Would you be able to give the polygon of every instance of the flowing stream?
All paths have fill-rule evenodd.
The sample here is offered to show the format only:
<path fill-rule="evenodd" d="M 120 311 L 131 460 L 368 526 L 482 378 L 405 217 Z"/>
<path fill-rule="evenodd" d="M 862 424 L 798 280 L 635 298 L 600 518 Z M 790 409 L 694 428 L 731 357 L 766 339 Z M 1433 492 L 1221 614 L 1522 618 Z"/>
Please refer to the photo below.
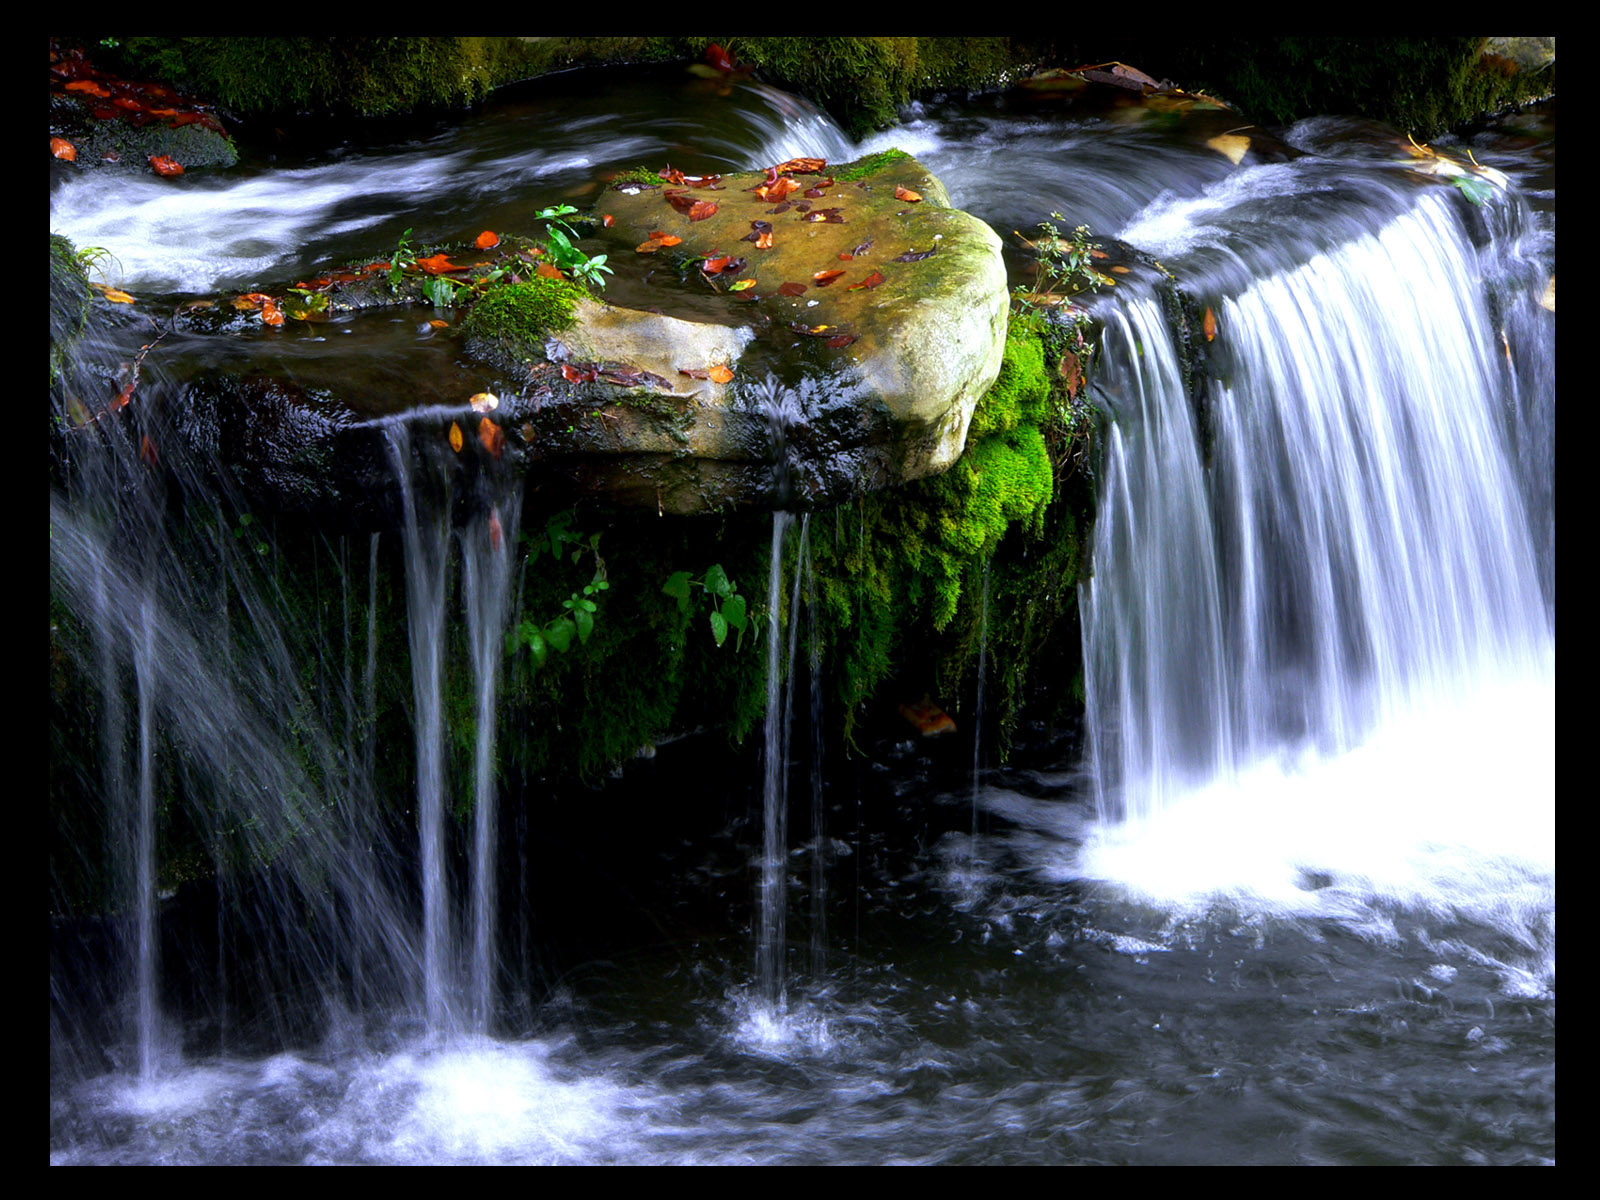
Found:
<path fill-rule="evenodd" d="M 208 551 L 160 545 L 155 515 L 174 503 L 115 426 L 51 496 L 51 585 L 94 639 L 80 657 L 104 693 L 93 731 L 106 810 L 117 891 L 107 922 L 52 922 L 50 1110 L 52 1163 L 1005 1163 L 1176 1162 L 1525 1163 L 1554 1161 L 1554 314 L 1539 304 L 1554 266 L 1553 106 L 1479 133 L 1473 153 L 1506 178 L 1477 203 L 1442 180 L 1417 178 L 1391 130 L 1325 118 L 1280 131 L 1240 166 L 1205 143 L 1234 117 L 1147 120 L 1119 110 L 1079 115 L 1015 97 L 926 106 L 858 148 L 804 101 L 748 80 L 729 87 L 674 71 L 566 75 L 515 91 L 465 118 L 379 146 L 340 146 L 173 180 L 52 176 L 51 230 L 116 253 L 121 287 L 176 296 L 280 284 L 359 254 L 525 226 L 543 205 L 594 196 L 606 171 L 667 163 L 695 173 L 902 146 L 944 180 L 954 201 L 1008 235 L 1057 214 L 1157 261 L 1215 321 L 1216 339 L 1197 339 L 1151 272 L 1122 279 L 1090 302 L 1104 332 L 1092 399 L 1103 414 L 1092 575 L 1081 584 L 1087 748 L 1081 760 L 1037 746 L 1004 768 L 894 742 L 821 770 L 811 551 L 850 522 L 774 513 L 769 590 L 767 718 L 760 763 L 684 738 L 601 789 L 503 796 L 494 735 L 522 489 L 489 477 L 458 497 L 396 419 L 388 463 L 405 495 L 396 578 L 384 579 L 379 538 L 324 537 L 313 595 L 288 597 L 251 513 L 178 473 Z M 400 314 L 212 347 L 175 336 L 164 351 L 336 385 L 379 414 L 471 393 L 489 380 Z M 240 873 L 199 920 L 155 892 L 156 792 L 174 771 L 213 799 L 207 842 Z M 467 748 L 453 757 L 440 677 L 457 643 L 475 682 Z M 403 828 L 374 814 L 375 760 L 415 757 Z M 409 671 L 409 728 L 370 726 L 376 678 Z M 406 621 L 409 662 L 389 664 L 375 634 L 380 604 Z M 788 840 L 789 775 L 810 780 L 811 841 Z M 800 738 L 792 695 L 801 671 L 813 691 L 808 736 Z M 209 929 L 206 955 L 186 955 L 179 925 Z M 789 401 L 774 384 L 769 407 L 780 447 Z M 1199 387 L 1184 362 L 1198 344 L 1207 364 Z"/>

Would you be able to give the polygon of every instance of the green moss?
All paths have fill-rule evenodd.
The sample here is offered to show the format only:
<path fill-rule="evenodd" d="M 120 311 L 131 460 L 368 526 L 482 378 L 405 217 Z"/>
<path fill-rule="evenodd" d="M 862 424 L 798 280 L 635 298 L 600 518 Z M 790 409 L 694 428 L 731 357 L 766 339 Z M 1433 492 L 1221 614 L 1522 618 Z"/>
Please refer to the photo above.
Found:
<path fill-rule="evenodd" d="M 53 233 L 50 237 L 50 274 L 49 311 L 50 333 L 50 385 L 54 387 L 69 359 L 73 346 L 87 325 L 91 296 L 87 274 L 75 248 L 69 240 Z"/>
<path fill-rule="evenodd" d="M 579 300 L 592 298 L 582 286 L 568 281 L 538 276 L 528 281 L 490 289 L 471 309 L 462 323 L 462 329 L 468 335 L 498 342 L 515 353 L 518 348 L 528 352 L 541 346 L 548 332 L 568 328 L 574 320 L 574 310 Z"/>
<path fill-rule="evenodd" d="M 613 186 L 631 183 L 659 187 L 663 183 L 656 170 L 642 166 L 638 166 L 618 173 L 613 180 Z"/>
<path fill-rule="evenodd" d="M 910 154 L 895 148 L 890 148 L 862 157 L 829 173 L 839 182 L 851 182 L 874 173 L 893 162 L 913 158 Z"/>

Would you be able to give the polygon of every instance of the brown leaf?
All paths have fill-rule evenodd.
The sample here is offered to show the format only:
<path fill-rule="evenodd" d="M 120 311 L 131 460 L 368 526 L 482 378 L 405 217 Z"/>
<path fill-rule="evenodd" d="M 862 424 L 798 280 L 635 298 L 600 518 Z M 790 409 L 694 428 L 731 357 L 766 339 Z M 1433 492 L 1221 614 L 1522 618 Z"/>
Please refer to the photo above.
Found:
<path fill-rule="evenodd" d="M 504 434 L 500 427 L 487 417 L 482 417 L 478 431 L 479 440 L 490 454 L 497 459 L 501 456 L 504 443 Z"/>
<path fill-rule="evenodd" d="M 1204 336 L 1208 342 L 1213 340 L 1216 335 L 1216 320 L 1211 308 L 1207 307 L 1204 312 L 1203 323 Z"/>
<path fill-rule="evenodd" d="M 936 245 L 929 250 L 920 252 L 913 250 L 909 250 L 903 254 L 895 257 L 892 261 L 901 262 L 915 262 L 923 260 L 937 253 L 939 247 Z"/>
<path fill-rule="evenodd" d="M 859 335 L 851 334 L 841 334 L 828 339 L 824 344 L 830 348 L 841 348 L 849 345 L 858 339 Z"/>
<path fill-rule="evenodd" d="M 139 457 L 149 465 L 155 465 L 157 461 L 157 453 L 156 446 L 147 434 L 141 434 Z"/>
<path fill-rule="evenodd" d="M 872 289 L 882 284 L 885 280 L 881 273 L 875 270 L 860 282 L 850 285 L 847 290 L 853 290 Z"/>
<path fill-rule="evenodd" d="M 787 174 L 820 174 L 828 161 L 824 158 L 815 158 L 806 157 L 790 159 L 770 169 L 780 175 Z"/>
<path fill-rule="evenodd" d="M 463 447 L 464 441 L 463 435 L 460 427 L 458 423 L 452 422 L 449 433 L 449 442 L 454 452 L 459 453 Z"/>
<path fill-rule="evenodd" d="M 802 284 L 791 282 L 787 282 L 780 285 L 777 290 L 778 294 L 788 296 L 798 296 L 804 293 L 806 286 Z"/>
<path fill-rule="evenodd" d="M 503 533 L 497 509 L 492 508 L 489 516 L 488 527 L 490 546 L 492 552 L 498 552 L 501 548 L 503 537 Z"/>
<path fill-rule="evenodd" d="M 829 269 L 816 272 L 813 276 L 814 285 L 819 288 L 828 286 L 840 277 L 846 273 L 843 269 Z"/>
<path fill-rule="evenodd" d="M 922 198 L 921 194 L 901 186 L 897 185 L 894 191 L 894 197 L 899 200 L 913 202 L 920 202 Z"/>

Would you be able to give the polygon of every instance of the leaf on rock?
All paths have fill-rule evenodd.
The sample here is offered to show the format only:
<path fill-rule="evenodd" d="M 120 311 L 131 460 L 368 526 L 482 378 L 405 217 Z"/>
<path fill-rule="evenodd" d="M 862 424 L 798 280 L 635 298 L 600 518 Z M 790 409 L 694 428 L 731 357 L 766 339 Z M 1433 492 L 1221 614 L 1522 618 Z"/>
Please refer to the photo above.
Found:
<path fill-rule="evenodd" d="M 184 173 L 183 166 L 170 156 L 160 155 L 151 155 L 148 160 L 155 173 L 164 177 L 176 176 Z"/>
<path fill-rule="evenodd" d="M 798 296 L 804 293 L 806 289 L 805 285 L 793 282 L 785 282 L 779 286 L 777 290 L 778 294 L 786 296 Z"/>
<path fill-rule="evenodd" d="M 736 281 L 729 285 L 729 292 L 740 292 L 755 286 L 756 280 L 752 278 L 744 278 Z"/>
<path fill-rule="evenodd" d="M 938 246 L 936 245 L 930 249 L 925 251 L 910 250 L 896 257 L 890 261 L 907 263 L 921 261 L 934 255 L 938 250 Z"/>
<path fill-rule="evenodd" d="M 474 412 L 481 414 L 493 411 L 498 408 L 499 400 L 495 394 L 487 392 L 481 392 L 469 397 L 469 404 Z"/>
<path fill-rule="evenodd" d="M 823 158 L 802 157 L 790 159 L 770 169 L 780 175 L 787 174 L 820 174 L 826 165 L 827 160 Z"/>
<path fill-rule="evenodd" d="M 446 253 L 442 252 L 425 258 L 419 258 L 415 260 L 415 266 L 428 274 L 437 275 L 464 270 L 468 268 L 450 263 Z"/>
<path fill-rule="evenodd" d="M 486 230 L 478 235 L 474 242 L 474 246 L 479 249 L 489 249 L 499 245 L 499 240 L 498 235 L 492 231 Z"/>
<path fill-rule="evenodd" d="M 463 447 L 464 439 L 462 431 L 458 423 L 452 422 L 449 433 L 449 442 L 453 451 L 459 453 Z"/>
<path fill-rule="evenodd" d="M 719 364 L 709 368 L 708 377 L 713 383 L 726 384 L 732 380 L 734 373 L 731 368 L 725 365 Z"/>
<path fill-rule="evenodd" d="M 843 269 L 828 269 L 813 273 L 814 286 L 819 288 L 828 286 L 846 273 Z"/>
<path fill-rule="evenodd" d="M 560 270 L 550 263 L 540 263 L 536 268 L 537 275 L 560 280 L 567 278 Z"/>
<path fill-rule="evenodd" d="M 894 192 L 894 197 L 899 200 L 913 202 L 920 202 L 922 198 L 921 194 L 902 186 L 896 185 Z"/>
<path fill-rule="evenodd" d="M 885 282 L 885 277 L 879 272 L 875 270 L 860 282 L 850 285 L 847 290 L 859 290 L 875 288 Z"/>
<path fill-rule="evenodd" d="M 828 339 L 824 344 L 830 348 L 841 348 L 849 345 L 858 339 L 858 335 L 852 334 L 840 334 Z"/>
<path fill-rule="evenodd" d="M 91 80 L 75 80 L 65 85 L 65 90 L 93 96 L 99 98 L 109 98 L 111 94 L 105 87 Z"/>
<path fill-rule="evenodd" d="M 1209 342 L 1215 339 L 1216 333 L 1216 321 L 1212 308 L 1206 307 L 1203 318 L 1203 329 L 1205 338 Z"/>
<path fill-rule="evenodd" d="M 59 160 L 66 161 L 76 161 L 76 149 L 71 142 L 63 138 L 52 136 L 50 140 L 50 147 L 52 156 Z"/>

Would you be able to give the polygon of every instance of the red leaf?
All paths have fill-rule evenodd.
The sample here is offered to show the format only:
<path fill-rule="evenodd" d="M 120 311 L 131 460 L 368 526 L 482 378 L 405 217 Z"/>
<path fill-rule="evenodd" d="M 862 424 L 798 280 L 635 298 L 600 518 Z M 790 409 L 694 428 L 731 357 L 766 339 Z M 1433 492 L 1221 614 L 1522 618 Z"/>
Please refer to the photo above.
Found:
<path fill-rule="evenodd" d="M 885 278 L 876 270 L 860 282 L 849 286 L 848 290 L 857 290 L 874 288 L 885 282 Z"/>
<path fill-rule="evenodd" d="M 828 286 L 846 272 L 842 269 L 829 269 L 814 273 L 813 277 L 814 285 L 820 288 Z"/>
<path fill-rule="evenodd" d="M 498 235 L 491 231 L 486 230 L 479 234 L 474 243 L 475 247 L 481 249 L 487 249 L 495 247 L 499 242 Z"/>
<path fill-rule="evenodd" d="M 50 141 L 51 154 L 56 158 L 65 161 L 76 161 L 76 150 L 71 142 L 63 138 L 51 136 Z"/>
<path fill-rule="evenodd" d="M 827 340 L 824 344 L 830 348 L 841 348 L 849 345 L 858 339 L 858 335 L 852 334 L 841 334 Z"/>
<path fill-rule="evenodd" d="M 142 434 L 141 439 L 139 455 L 142 460 L 148 464 L 155 465 L 157 461 L 157 451 L 155 445 L 147 434 Z"/>
<path fill-rule="evenodd" d="M 698 221 L 706 219 L 718 212 L 718 206 L 715 202 L 705 201 L 696 201 L 688 211 L 688 216 L 691 221 Z"/>
<path fill-rule="evenodd" d="M 602 214 L 602 225 L 608 228 L 614 226 L 614 217 L 610 214 Z"/>
<path fill-rule="evenodd" d="M 427 273 L 436 275 L 463 270 L 467 269 L 450 263 L 446 253 L 441 252 L 432 256 L 415 260 L 415 266 Z"/>
<path fill-rule="evenodd" d="M 149 159 L 150 165 L 159 176 L 174 176 L 183 174 L 184 170 L 181 164 L 169 156 L 159 155 L 151 155 Z"/>
<path fill-rule="evenodd" d="M 708 64 L 723 72 L 732 72 L 735 68 L 735 64 L 730 55 L 718 44 L 712 43 L 707 48 L 705 57 Z"/>
<path fill-rule="evenodd" d="M 777 290 L 778 294 L 788 296 L 800 296 L 806 289 L 805 285 L 791 282 L 787 282 L 780 285 Z"/>
<path fill-rule="evenodd" d="M 108 98 L 112 94 L 105 88 L 92 80 L 76 80 L 65 85 L 65 90 L 82 93 L 100 98 Z"/>

